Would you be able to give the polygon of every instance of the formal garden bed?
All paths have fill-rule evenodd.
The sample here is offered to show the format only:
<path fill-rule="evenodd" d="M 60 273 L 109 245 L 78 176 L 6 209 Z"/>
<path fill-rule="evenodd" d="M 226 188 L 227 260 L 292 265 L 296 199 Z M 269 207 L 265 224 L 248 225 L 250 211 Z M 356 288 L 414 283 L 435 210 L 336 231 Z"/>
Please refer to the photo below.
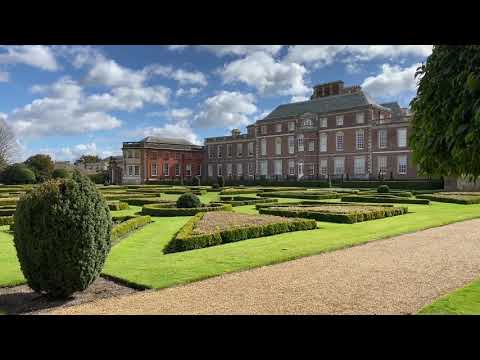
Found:
<path fill-rule="evenodd" d="M 313 200 L 330 199 L 334 199 L 342 197 L 340 194 L 334 192 L 322 191 L 279 191 L 277 192 L 263 192 L 258 194 L 258 196 L 264 197 L 287 198 L 309 199 Z"/>
<path fill-rule="evenodd" d="M 466 205 L 476 204 L 480 204 L 480 193 L 452 192 L 440 192 L 429 195 L 427 194 L 417 195 L 417 198 L 422 199 L 427 199 L 433 201 L 449 203 L 461 204 Z"/>
<path fill-rule="evenodd" d="M 152 204 L 144 205 L 142 209 L 142 214 L 144 215 L 157 216 L 161 217 L 166 216 L 191 216 L 195 215 L 200 212 L 225 211 L 231 210 L 233 205 L 227 204 L 217 203 L 213 203 L 206 205 L 202 204 L 202 206 L 191 208 L 178 208 L 175 203 L 171 203 L 168 207 L 166 204 Z"/>
<path fill-rule="evenodd" d="M 165 253 L 169 253 L 197 249 L 226 243 L 255 238 L 288 232 L 304 230 L 316 229 L 316 222 L 303 219 L 291 219 L 275 216 L 251 215 L 236 213 L 214 212 L 209 213 L 199 213 L 189 220 L 167 245 L 164 250 Z"/>
<path fill-rule="evenodd" d="M 277 199 L 269 198 L 255 198 L 239 196 L 220 196 L 220 202 L 230 204 L 235 207 L 236 206 L 241 206 L 259 204 L 274 203 L 279 201 Z"/>
<path fill-rule="evenodd" d="M 406 214 L 408 211 L 408 207 L 358 205 L 350 204 L 339 204 L 297 205 L 292 205 L 264 207 L 259 209 L 259 214 L 266 214 L 289 217 L 306 218 L 329 222 L 346 223 L 352 224 L 353 223 L 378 219 Z"/>
<path fill-rule="evenodd" d="M 421 198 L 410 198 L 407 196 L 403 196 L 384 194 L 373 194 L 371 195 L 357 195 L 345 196 L 341 197 L 341 202 L 350 202 L 373 203 L 389 203 L 408 204 L 427 205 L 431 204 L 429 200 Z"/>

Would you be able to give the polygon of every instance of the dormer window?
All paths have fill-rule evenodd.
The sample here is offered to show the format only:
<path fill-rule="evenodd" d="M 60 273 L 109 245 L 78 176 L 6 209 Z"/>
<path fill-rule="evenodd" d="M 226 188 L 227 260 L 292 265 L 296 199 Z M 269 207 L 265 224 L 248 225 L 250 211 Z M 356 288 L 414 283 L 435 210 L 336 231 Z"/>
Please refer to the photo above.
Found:
<path fill-rule="evenodd" d="M 303 122 L 303 126 L 306 127 L 312 127 L 313 125 L 313 121 L 310 119 L 304 119 Z"/>

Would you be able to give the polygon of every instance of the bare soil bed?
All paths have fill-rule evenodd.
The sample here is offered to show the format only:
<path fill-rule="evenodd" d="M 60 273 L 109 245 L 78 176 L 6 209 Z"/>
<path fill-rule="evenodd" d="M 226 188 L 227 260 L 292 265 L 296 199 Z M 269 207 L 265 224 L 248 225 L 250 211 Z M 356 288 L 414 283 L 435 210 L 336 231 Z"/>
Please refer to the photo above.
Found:
<path fill-rule="evenodd" d="M 237 228 L 271 224 L 274 223 L 295 221 L 291 219 L 278 216 L 268 215 L 252 215 L 230 212 L 218 211 L 220 212 L 212 212 L 206 213 L 200 221 L 196 223 L 195 227 L 192 232 L 192 235 L 197 235 L 208 234 L 233 228 Z"/>
<path fill-rule="evenodd" d="M 36 314 L 42 311 L 47 310 L 59 309 L 91 302 L 96 300 L 114 297 L 135 293 L 141 291 L 120 284 L 110 280 L 100 277 L 83 292 L 75 293 L 71 298 L 63 300 L 51 300 L 46 297 L 36 293 L 26 285 L 22 285 L 13 287 L 0 288 L 0 313 L 13 314 Z"/>

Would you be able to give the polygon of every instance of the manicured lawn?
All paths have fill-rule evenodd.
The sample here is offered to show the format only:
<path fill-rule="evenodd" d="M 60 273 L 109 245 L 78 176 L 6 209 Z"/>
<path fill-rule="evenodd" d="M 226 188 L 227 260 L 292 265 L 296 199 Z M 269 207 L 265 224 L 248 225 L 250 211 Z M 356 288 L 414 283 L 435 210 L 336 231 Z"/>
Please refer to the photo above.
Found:
<path fill-rule="evenodd" d="M 422 309 L 418 314 L 433 314 L 456 315 L 460 315 L 475 314 L 480 315 L 480 278 L 465 287 L 457 290 L 445 296 L 440 298 Z"/>
<path fill-rule="evenodd" d="M 25 281 L 18 262 L 15 249 L 13 243 L 13 237 L 6 232 L 10 226 L 0 226 L 0 286 L 12 286 L 24 283 Z"/>

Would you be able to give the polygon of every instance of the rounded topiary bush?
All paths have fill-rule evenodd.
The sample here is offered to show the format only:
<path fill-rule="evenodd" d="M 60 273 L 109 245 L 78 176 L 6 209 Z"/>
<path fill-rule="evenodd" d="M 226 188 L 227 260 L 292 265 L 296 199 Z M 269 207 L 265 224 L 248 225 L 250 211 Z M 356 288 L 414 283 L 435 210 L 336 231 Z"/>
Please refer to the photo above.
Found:
<path fill-rule="evenodd" d="M 377 192 L 380 193 L 386 193 L 390 192 L 390 189 L 388 185 L 381 185 L 377 188 Z"/>
<path fill-rule="evenodd" d="M 14 164 L 9 166 L 2 172 L 1 177 L 1 181 L 6 184 L 31 184 L 36 182 L 36 177 L 34 172 L 28 167 L 24 164 Z"/>
<path fill-rule="evenodd" d="M 84 290 L 99 276 L 111 247 L 112 220 L 107 202 L 89 179 L 75 171 L 71 179 L 61 179 L 48 181 L 27 194 L 18 201 L 15 216 L 14 242 L 21 268 L 29 286 L 35 291 L 56 298 L 66 298 L 75 292 Z"/>
<path fill-rule="evenodd" d="M 191 193 L 186 193 L 182 195 L 177 199 L 176 206 L 178 208 L 197 208 L 201 206 L 201 202 L 199 198 L 195 194 Z"/>

